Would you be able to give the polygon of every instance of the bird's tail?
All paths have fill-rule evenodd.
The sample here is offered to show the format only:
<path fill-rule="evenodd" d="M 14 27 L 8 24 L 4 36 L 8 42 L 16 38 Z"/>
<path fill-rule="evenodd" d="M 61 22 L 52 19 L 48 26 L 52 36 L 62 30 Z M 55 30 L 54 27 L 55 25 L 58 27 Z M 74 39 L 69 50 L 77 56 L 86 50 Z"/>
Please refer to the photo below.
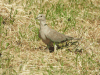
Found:
<path fill-rule="evenodd" d="M 70 36 L 66 36 L 66 39 L 69 40 L 81 40 L 81 38 L 75 38 Z"/>

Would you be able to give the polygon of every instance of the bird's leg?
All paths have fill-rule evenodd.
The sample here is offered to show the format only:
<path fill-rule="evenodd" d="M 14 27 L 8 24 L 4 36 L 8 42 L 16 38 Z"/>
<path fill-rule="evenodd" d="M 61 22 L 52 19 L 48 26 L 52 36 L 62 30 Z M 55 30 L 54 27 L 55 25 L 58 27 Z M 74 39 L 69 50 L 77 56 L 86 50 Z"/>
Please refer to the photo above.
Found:
<path fill-rule="evenodd" d="M 48 50 L 50 47 L 48 44 L 47 46 Z"/>
<path fill-rule="evenodd" d="M 53 43 L 54 45 L 54 52 L 56 53 L 57 46 L 55 42 Z"/>
<path fill-rule="evenodd" d="M 50 46 L 48 44 L 47 47 L 49 49 L 47 49 L 49 53 L 49 50 Z"/>

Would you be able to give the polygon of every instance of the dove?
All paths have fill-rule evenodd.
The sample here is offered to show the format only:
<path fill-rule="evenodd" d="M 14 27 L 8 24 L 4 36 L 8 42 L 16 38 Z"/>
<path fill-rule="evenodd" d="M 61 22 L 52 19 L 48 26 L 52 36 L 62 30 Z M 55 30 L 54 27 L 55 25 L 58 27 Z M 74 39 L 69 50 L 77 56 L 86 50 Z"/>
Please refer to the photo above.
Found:
<path fill-rule="evenodd" d="M 54 46 L 54 52 L 56 52 L 58 42 L 59 43 L 60 43 L 71 40 L 79 40 L 79 38 L 76 38 L 69 36 L 63 34 L 58 32 L 55 30 L 49 27 L 46 23 L 46 18 L 44 14 L 39 14 L 36 19 L 38 19 L 40 21 L 40 25 L 39 36 L 42 40 L 47 46 L 48 48 L 52 46 Z"/>

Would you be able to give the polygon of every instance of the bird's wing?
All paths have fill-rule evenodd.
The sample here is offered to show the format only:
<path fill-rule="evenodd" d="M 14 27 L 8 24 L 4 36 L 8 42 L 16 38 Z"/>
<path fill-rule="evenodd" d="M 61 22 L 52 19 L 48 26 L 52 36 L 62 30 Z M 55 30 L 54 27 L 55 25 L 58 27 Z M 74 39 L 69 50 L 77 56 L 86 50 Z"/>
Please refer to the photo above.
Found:
<path fill-rule="evenodd" d="M 66 40 L 66 36 L 65 35 L 58 32 L 52 29 L 50 29 L 48 34 L 45 34 L 47 35 L 45 36 L 53 42 L 61 42 Z"/>

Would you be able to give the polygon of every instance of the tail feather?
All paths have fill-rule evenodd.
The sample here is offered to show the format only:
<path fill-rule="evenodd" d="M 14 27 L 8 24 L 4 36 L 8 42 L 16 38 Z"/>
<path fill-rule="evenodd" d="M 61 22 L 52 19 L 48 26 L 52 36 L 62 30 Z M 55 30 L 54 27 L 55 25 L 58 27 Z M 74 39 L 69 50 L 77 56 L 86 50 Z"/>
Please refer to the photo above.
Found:
<path fill-rule="evenodd" d="M 68 36 L 66 36 L 66 39 L 69 40 L 81 40 L 81 38 L 76 38 Z"/>

